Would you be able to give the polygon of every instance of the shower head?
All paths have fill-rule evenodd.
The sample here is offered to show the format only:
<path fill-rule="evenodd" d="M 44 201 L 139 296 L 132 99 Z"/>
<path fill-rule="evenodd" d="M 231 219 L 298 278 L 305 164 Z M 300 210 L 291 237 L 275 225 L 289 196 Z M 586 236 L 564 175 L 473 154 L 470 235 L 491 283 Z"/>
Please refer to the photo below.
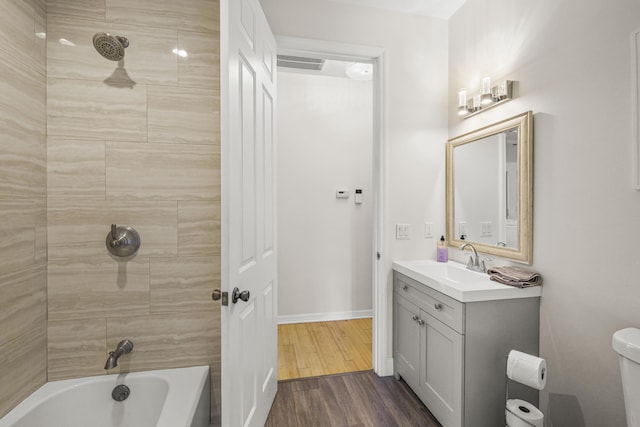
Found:
<path fill-rule="evenodd" d="M 124 58 L 125 48 L 129 46 L 129 42 L 127 38 L 118 36 L 111 35 L 107 33 L 96 33 L 93 37 L 93 44 L 96 50 L 105 58 L 112 61 L 118 61 Z"/>

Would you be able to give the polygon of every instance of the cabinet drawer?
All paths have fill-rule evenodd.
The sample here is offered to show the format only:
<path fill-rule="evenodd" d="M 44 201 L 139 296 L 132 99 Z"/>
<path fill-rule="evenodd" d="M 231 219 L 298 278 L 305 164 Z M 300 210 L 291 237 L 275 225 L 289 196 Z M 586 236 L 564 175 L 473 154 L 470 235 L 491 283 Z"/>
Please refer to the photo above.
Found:
<path fill-rule="evenodd" d="M 465 313 L 464 304 L 428 287 L 398 272 L 394 272 L 394 292 L 402 296 L 415 304 L 424 311 L 461 334 L 465 334 L 464 321 Z"/>

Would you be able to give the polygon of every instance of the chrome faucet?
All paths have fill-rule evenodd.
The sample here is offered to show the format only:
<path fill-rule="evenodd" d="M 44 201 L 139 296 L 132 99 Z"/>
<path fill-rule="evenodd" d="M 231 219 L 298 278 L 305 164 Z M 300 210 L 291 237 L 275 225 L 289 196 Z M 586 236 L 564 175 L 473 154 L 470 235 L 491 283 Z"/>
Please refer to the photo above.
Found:
<path fill-rule="evenodd" d="M 486 268 L 484 260 L 480 260 L 479 256 L 476 249 L 473 245 L 469 243 L 464 243 L 460 248 L 461 251 L 468 247 L 471 249 L 472 253 L 467 263 L 466 268 L 473 271 L 482 272 L 486 272 Z"/>
<path fill-rule="evenodd" d="M 117 360 L 121 355 L 130 353 L 133 349 L 133 342 L 128 339 L 124 339 L 118 343 L 115 351 L 109 352 L 109 356 L 105 365 L 104 369 L 107 370 L 117 367 Z"/>

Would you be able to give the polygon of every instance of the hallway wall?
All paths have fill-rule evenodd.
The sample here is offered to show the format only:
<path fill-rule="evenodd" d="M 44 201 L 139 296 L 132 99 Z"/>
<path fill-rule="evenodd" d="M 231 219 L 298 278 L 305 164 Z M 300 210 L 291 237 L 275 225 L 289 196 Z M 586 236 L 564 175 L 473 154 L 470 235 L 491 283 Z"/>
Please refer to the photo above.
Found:
<path fill-rule="evenodd" d="M 369 316 L 372 308 L 372 280 L 373 258 L 372 239 L 373 217 L 372 164 L 372 82 L 353 80 L 343 77 L 296 73 L 278 69 L 278 155 L 279 199 L 278 203 L 279 277 L 279 322 L 288 322 Z M 355 188 L 363 188 L 363 204 L 354 204 Z M 336 199 L 336 189 L 347 189 L 350 194 L 348 199 Z"/>

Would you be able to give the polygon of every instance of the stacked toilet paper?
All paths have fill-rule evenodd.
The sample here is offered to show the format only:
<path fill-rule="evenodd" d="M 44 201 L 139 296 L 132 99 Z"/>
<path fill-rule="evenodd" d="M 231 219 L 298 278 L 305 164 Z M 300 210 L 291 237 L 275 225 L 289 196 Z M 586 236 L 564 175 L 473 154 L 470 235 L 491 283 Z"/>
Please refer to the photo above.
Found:
<path fill-rule="evenodd" d="M 544 417 L 541 411 L 528 402 L 518 399 L 508 399 L 506 406 L 506 425 L 509 427 L 543 427 Z"/>
<path fill-rule="evenodd" d="M 507 377 L 512 380 L 536 389 L 541 390 L 545 387 L 547 376 L 547 368 L 545 360 L 531 355 L 514 350 L 511 350 L 507 360 Z M 508 399 L 506 405 L 506 423 L 507 427 L 543 427 L 544 417 L 540 410 L 528 402 L 518 399 Z"/>

